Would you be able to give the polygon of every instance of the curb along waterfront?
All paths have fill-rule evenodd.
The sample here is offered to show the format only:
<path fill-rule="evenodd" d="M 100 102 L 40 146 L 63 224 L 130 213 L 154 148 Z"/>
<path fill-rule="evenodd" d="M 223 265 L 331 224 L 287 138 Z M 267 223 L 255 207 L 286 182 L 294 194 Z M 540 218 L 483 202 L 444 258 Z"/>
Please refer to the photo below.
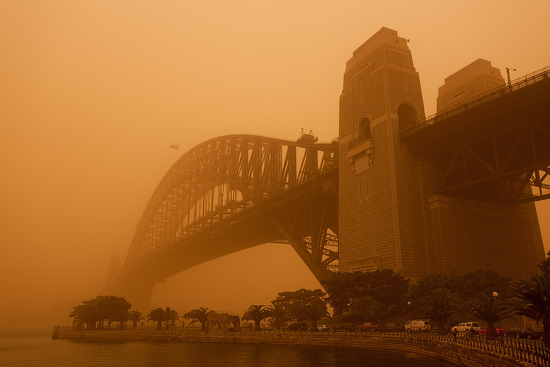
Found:
<path fill-rule="evenodd" d="M 257 331 L 224 332 L 212 331 L 208 333 L 177 327 L 160 331 L 149 328 L 79 330 L 63 326 L 55 326 L 52 335 L 52 339 L 66 339 L 88 341 L 168 341 L 191 342 L 232 343 L 302 345 L 334 346 L 364 348 L 383 350 L 396 350 L 426 355 L 453 363 L 459 366 L 472 367 L 490 366 L 494 367 L 531 366 L 550 367 L 550 350 L 537 341 L 509 339 L 488 339 L 482 336 L 471 337 L 453 337 L 452 335 L 420 332 L 413 333 L 399 332 L 315 332 Z"/>

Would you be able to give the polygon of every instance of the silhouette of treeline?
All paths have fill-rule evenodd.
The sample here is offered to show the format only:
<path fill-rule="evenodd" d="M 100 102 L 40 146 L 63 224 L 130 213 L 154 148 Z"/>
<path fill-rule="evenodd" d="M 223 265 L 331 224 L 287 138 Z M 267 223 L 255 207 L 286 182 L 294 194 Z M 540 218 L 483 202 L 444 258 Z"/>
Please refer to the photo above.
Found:
<path fill-rule="evenodd" d="M 322 284 L 327 293 L 319 289 L 313 290 L 301 289 L 297 291 L 278 293 L 278 297 L 268 305 L 251 305 L 244 313 L 242 319 L 254 321 L 255 330 L 260 330 L 262 321 L 266 320 L 272 328 L 280 329 L 291 323 L 307 323 L 312 331 L 317 331 L 318 321 L 329 316 L 327 305 L 333 308 L 333 319 L 355 326 L 365 322 L 375 322 L 383 326 L 387 321 L 411 318 L 421 318 L 430 319 L 438 330 L 448 330 L 452 323 L 474 318 L 487 322 L 487 336 L 497 336 L 496 326 L 503 320 L 523 315 L 543 325 L 543 342 L 550 348 L 550 250 L 548 256 L 539 266 L 541 272 L 522 280 L 513 280 L 486 269 L 464 274 L 432 274 L 419 279 L 414 283 L 389 269 L 367 272 L 335 273 Z M 69 316 L 74 317 L 77 326 L 85 324 L 87 328 L 102 328 L 116 321 L 122 329 L 131 320 L 133 328 L 144 318 L 157 324 L 157 328 L 175 326 L 177 321 L 183 323 L 177 311 L 169 308 L 151 310 L 145 318 L 138 310 L 130 310 L 132 305 L 120 296 L 99 296 L 75 307 Z M 202 331 L 207 331 L 208 314 L 214 312 L 202 307 L 183 314 L 183 318 L 200 323 Z"/>

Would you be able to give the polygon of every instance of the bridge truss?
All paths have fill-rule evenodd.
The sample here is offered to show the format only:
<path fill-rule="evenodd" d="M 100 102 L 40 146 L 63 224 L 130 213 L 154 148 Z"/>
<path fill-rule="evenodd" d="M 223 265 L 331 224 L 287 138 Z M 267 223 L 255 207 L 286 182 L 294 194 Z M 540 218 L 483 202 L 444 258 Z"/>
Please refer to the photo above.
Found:
<path fill-rule="evenodd" d="M 150 199 L 138 225 L 121 273 L 117 276 L 118 288 L 128 288 L 130 283 L 138 281 L 153 284 L 190 267 L 223 255 L 265 243 L 274 242 L 290 243 L 318 279 L 326 278 L 338 260 L 338 238 L 337 193 L 338 177 L 337 142 L 317 144 L 313 136 L 305 134 L 297 142 L 247 135 L 234 135 L 215 138 L 202 143 L 188 151 L 174 164 L 161 181 Z"/>
<path fill-rule="evenodd" d="M 508 85 L 497 88 L 474 98 L 460 105 L 441 112 L 429 118 L 401 134 L 401 138 L 413 149 L 430 158 L 437 171 L 437 192 L 450 195 L 509 204 L 518 204 L 550 198 L 550 68 L 545 68 L 516 80 Z"/>

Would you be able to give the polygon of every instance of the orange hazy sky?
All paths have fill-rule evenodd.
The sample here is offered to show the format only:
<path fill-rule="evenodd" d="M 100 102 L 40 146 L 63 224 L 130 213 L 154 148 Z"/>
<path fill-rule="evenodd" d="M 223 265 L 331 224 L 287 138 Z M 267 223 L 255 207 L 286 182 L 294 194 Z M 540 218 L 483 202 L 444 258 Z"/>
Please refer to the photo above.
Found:
<path fill-rule="evenodd" d="M 219 135 L 245 133 L 289 139 L 297 139 L 301 129 L 310 130 L 324 142 L 338 136 L 338 104 L 345 64 L 355 49 L 383 26 L 397 30 L 400 36 L 407 38 L 421 82 L 427 115 L 434 114 L 438 89 L 449 75 L 480 57 L 490 61 L 505 74 L 505 67 L 514 68 L 513 79 L 550 65 L 550 49 L 548 45 L 550 4 L 549 0 L 511 1 L 506 0 L 420 1 L 243 1 L 35 0 L 4 0 L 0 2 L 0 184 L 0 324 L 28 316 L 47 323 L 68 322 L 68 312 L 83 300 L 95 297 L 105 282 L 109 261 L 115 253 L 124 258 L 145 205 L 163 175 L 178 157 L 178 151 L 168 149 L 169 144 L 180 144 L 180 154 L 205 140 Z M 182 312 L 201 306 L 241 314 L 251 304 L 268 304 L 281 291 L 320 287 L 288 245 L 266 245 L 219 259 L 181 273 L 154 289 L 154 306 L 171 306 Z M 550 201 L 537 204 L 546 252 L 550 246 Z"/>

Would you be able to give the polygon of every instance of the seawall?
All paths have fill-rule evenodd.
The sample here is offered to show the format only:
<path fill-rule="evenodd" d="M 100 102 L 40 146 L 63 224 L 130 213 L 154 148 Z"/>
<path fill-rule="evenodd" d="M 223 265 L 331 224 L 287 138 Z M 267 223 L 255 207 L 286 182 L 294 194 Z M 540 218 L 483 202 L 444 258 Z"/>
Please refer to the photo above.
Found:
<path fill-rule="evenodd" d="M 266 344 L 334 346 L 375 349 L 380 350 L 396 350 L 426 355 L 453 363 L 458 366 L 471 367 L 514 367 L 547 366 L 539 360 L 532 360 L 532 356 L 521 353 L 511 353 L 508 348 L 500 342 L 494 340 L 494 345 L 481 341 L 456 339 L 452 337 L 433 334 L 416 333 L 412 334 L 399 332 L 393 333 L 348 333 L 340 332 L 336 333 L 326 332 L 311 333 L 307 332 L 255 332 L 251 331 L 241 332 L 214 332 L 205 333 L 177 328 L 170 330 L 157 331 L 152 329 L 101 330 L 76 330 L 68 328 L 55 327 L 52 335 L 52 339 L 67 339 L 87 341 L 156 341 L 230 343 L 247 343 Z"/>

